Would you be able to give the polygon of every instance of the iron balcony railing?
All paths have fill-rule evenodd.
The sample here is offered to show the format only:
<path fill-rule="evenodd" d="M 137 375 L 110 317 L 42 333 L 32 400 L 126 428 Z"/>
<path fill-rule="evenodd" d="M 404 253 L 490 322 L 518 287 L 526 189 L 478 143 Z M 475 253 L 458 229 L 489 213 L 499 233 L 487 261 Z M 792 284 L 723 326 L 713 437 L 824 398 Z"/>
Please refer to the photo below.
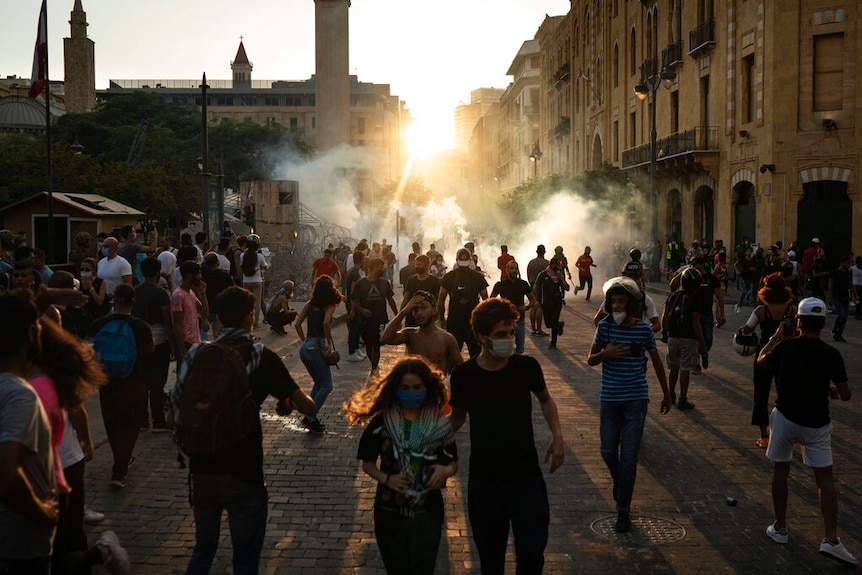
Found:
<path fill-rule="evenodd" d="M 661 161 L 696 152 L 707 152 L 718 151 L 718 127 L 695 127 L 695 128 L 674 134 L 656 141 L 656 160 Z M 650 144 L 648 143 L 622 152 L 622 168 L 634 168 L 649 164 L 651 160 Z"/>
<path fill-rule="evenodd" d="M 662 50 L 662 69 L 670 68 L 674 67 L 682 62 L 682 43 L 679 41 L 669 45 Z"/>
<path fill-rule="evenodd" d="M 697 26 L 694 30 L 690 31 L 690 44 L 689 55 L 693 55 L 711 45 L 715 44 L 714 19 L 710 18 Z"/>

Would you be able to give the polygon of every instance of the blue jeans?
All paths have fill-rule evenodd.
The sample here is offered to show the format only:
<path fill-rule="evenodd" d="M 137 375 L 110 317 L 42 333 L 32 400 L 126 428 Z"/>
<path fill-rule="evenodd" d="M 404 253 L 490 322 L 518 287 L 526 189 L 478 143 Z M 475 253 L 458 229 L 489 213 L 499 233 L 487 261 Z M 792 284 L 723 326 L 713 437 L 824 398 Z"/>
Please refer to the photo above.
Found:
<path fill-rule="evenodd" d="M 836 297 L 833 301 L 833 305 L 837 315 L 832 332 L 836 336 L 842 336 L 847 322 L 849 311 L 849 299 L 845 299 Z"/>
<path fill-rule="evenodd" d="M 196 542 L 186 571 L 187 575 L 208 574 L 218 546 L 222 512 L 227 509 L 233 552 L 233 573 L 238 574 L 258 574 L 261 551 L 265 536 L 268 505 L 268 497 L 265 485 L 244 482 L 230 475 L 218 474 L 194 474 L 193 479 L 193 500 L 196 529 Z"/>
<path fill-rule="evenodd" d="M 642 440 L 645 418 L 647 411 L 648 399 L 620 401 L 613 402 L 602 400 L 600 408 L 600 453 L 617 487 L 617 512 L 629 512 L 637 473 L 638 456 Z"/>
<path fill-rule="evenodd" d="M 743 301 L 746 297 L 750 297 L 750 291 L 751 287 L 748 281 L 745 277 L 738 276 L 737 283 L 741 282 L 742 286 L 739 291 L 740 291 L 739 298 L 736 306 L 742 307 Z"/>
<path fill-rule="evenodd" d="M 516 353 L 520 354 L 524 353 L 525 349 L 525 334 L 526 332 L 525 319 L 523 316 L 515 325 Z"/>
<path fill-rule="evenodd" d="M 300 358 L 314 382 L 310 396 L 314 402 L 318 413 L 323 404 L 333 388 L 331 369 L 324 361 L 322 352 L 326 347 L 325 339 L 312 336 L 304 340 L 300 348 Z M 315 416 L 307 416 L 312 420 L 316 420 Z"/>
<path fill-rule="evenodd" d="M 516 575 L 541 574 L 544 563 L 544 550 L 547 544 L 550 518 L 547 490 L 543 477 L 518 478 L 504 483 L 490 483 L 468 479 L 468 511 L 473 537 L 480 559 L 482 575 L 503 575 L 505 566 L 505 559 L 510 523 L 513 531 L 517 568 Z"/>

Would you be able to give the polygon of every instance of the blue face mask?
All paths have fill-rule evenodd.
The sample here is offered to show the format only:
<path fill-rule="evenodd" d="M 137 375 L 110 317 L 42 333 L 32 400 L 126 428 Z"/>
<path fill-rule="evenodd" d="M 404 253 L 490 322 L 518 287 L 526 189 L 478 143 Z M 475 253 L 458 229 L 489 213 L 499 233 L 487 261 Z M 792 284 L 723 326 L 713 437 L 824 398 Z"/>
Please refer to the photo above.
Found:
<path fill-rule="evenodd" d="M 425 400 L 426 394 L 426 390 L 413 391 L 397 390 L 397 397 L 403 408 L 412 409 L 416 409 L 421 407 Z"/>

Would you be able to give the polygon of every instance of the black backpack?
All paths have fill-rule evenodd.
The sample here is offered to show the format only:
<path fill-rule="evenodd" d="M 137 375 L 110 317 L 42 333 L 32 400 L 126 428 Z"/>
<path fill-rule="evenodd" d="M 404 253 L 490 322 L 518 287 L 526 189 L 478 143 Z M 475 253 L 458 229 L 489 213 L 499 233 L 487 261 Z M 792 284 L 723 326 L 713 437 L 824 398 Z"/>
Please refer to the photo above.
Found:
<path fill-rule="evenodd" d="M 683 290 L 679 290 L 670 295 L 666 303 L 666 310 L 665 319 L 663 327 L 663 333 L 670 337 L 681 338 L 692 338 L 695 336 L 691 319 L 693 296 Z"/>

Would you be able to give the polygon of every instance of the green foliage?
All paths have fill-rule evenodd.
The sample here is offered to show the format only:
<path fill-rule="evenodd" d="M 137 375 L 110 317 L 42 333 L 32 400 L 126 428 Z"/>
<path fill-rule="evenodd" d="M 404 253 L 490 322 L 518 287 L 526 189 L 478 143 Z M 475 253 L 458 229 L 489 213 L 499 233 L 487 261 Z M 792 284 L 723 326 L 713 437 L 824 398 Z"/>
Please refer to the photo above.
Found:
<path fill-rule="evenodd" d="M 184 224 L 190 212 L 200 212 L 201 179 L 197 164 L 201 153 L 199 108 L 190 104 L 164 103 L 158 94 L 138 92 L 111 98 L 99 103 L 95 111 L 83 114 L 65 114 L 52 129 L 52 157 L 53 187 L 56 191 L 100 194 L 143 211 L 152 219 L 178 226 Z M 270 178 L 273 166 L 281 159 L 284 152 L 301 156 L 309 156 L 312 150 L 301 138 L 278 125 L 262 126 L 249 121 L 239 122 L 226 120 L 209 125 L 210 174 L 225 174 L 225 186 L 236 188 L 241 180 Z M 20 200 L 44 190 L 46 186 L 45 149 L 43 137 L 11 135 L 0 139 L 0 204 Z M 141 156 L 137 164 L 126 163 L 143 120 L 147 123 L 146 133 L 140 136 Z M 69 147 L 76 139 L 83 147 L 83 153 L 77 154 Z"/>

